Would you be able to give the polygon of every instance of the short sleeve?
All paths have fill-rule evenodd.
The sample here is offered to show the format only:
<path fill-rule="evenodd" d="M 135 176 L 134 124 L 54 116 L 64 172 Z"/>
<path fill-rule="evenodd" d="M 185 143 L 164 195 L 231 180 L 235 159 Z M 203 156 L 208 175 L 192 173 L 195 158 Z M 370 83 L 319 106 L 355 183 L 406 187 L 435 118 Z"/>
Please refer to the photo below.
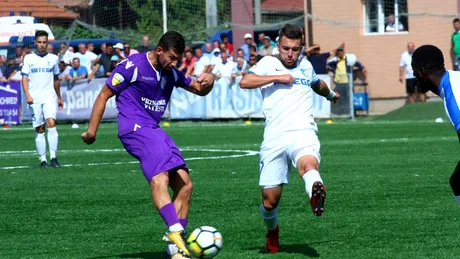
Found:
<path fill-rule="evenodd" d="M 189 86 L 192 81 L 193 80 L 189 77 L 184 75 L 184 73 L 176 69 L 173 70 L 173 71 L 175 79 L 176 85 L 176 87 L 185 87 Z"/>
<path fill-rule="evenodd" d="M 312 86 L 317 84 L 319 81 L 319 79 L 314 69 L 315 68 L 311 68 L 311 84 Z"/>
<path fill-rule="evenodd" d="M 249 69 L 248 72 L 250 74 L 254 74 L 262 76 L 264 76 L 268 74 L 268 68 L 270 67 L 270 63 L 274 63 L 269 61 L 271 61 L 271 57 L 265 57 L 263 58 Z"/>
<path fill-rule="evenodd" d="M 21 71 L 21 75 L 29 76 L 30 72 L 30 59 L 29 57 L 31 56 L 26 55 L 24 58 L 23 65 Z"/>
<path fill-rule="evenodd" d="M 110 88 L 117 94 L 121 92 L 128 87 L 129 84 L 136 81 L 138 72 L 138 68 L 133 62 L 132 60 L 126 59 L 117 65 L 112 72 L 110 77 L 105 82 L 108 86 Z"/>
<path fill-rule="evenodd" d="M 404 54 L 402 54 L 400 60 L 400 67 L 406 67 L 405 61 L 404 58 Z"/>

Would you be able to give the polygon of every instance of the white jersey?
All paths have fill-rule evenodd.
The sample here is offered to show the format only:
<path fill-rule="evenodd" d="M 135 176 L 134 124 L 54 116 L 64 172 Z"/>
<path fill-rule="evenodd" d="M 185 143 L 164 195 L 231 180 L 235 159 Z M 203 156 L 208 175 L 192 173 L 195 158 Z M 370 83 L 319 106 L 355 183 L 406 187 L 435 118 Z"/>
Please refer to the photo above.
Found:
<path fill-rule="evenodd" d="M 21 72 L 21 74 L 27 76 L 29 79 L 29 91 L 35 103 L 44 103 L 48 100 L 50 96 L 56 95 L 54 87 L 54 76 L 59 74 L 58 58 L 57 55 L 48 53 L 43 56 L 39 56 L 39 55 L 35 53 L 25 55 L 24 62 Z"/>
<path fill-rule="evenodd" d="M 439 93 L 437 93 L 444 101 L 445 108 L 447 115 L 455 128 L 456 132 L 460 130 L 460 72 L 456 71 L 446 71 L 441 80 L 439 88 Z"/>
<path fill-rule="evenodd" d="M 273 138 L 277 136 L 281 133 L 302 130 L 310 130 L 317 131 L 317 127 L 313 117 L 313 99 L 311 86 L 317 84 L 319 80 L 310 62 L 305 59 L 299 60 L 296 67 L 288 70 L 277 57 L 266 56 L 255 65 L 249 69 L 248 73 L 253 73 L 261 76 L 291 74 L 295 79 L 293 84 L 272 83 L 261 87 L 263 98 L 263 111 L 266 118 L 265 126 L 264 139 Z"/>
<path fill-rule="evenodd" d="M 410 53 L 407 51 L 401 55 L 400 63 L 400 67 L 404 67 L 405 69 L 405 78 L 408 79 L 412 79 L 416 77 L 413 74 L 413 70 L 411 65 L 412 57 L 412 53 Z"/>

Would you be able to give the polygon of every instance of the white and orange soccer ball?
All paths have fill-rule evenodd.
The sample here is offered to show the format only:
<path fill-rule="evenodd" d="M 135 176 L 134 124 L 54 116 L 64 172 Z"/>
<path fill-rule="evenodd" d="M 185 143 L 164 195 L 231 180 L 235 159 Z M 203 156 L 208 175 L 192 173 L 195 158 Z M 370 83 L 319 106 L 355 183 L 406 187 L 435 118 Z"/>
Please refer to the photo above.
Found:
<path fill-rule="evenodd" d="M 219 253 L 222 248 L 223 243 L 223 239 L 221 233 L 217 231 L 214 227 L 207 226 L 203 226 L 194 230 L 189 236 L 187 240 L 187 244 L 192 257 L 193 258 L 203 258 L 207 259 L 215 257 Z"/>

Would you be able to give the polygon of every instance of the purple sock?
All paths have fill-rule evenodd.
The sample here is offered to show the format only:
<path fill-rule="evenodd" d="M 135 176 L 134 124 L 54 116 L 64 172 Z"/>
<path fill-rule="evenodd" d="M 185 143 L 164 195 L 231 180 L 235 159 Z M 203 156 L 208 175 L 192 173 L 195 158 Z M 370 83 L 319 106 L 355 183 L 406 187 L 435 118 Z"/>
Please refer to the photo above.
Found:
<path fill-rule="evenodd" d="M 175 207 L 173 203 L 169 203 L 160 208 L 159 212 L 164 221 L 167 226 L 168 227 L 172 226 L 172 225 L 180 223 L 180 222 L 177 215 Z"/>
<path fill-rule="evenodd" d="M 181 224 L 184 229 L 185 230 L 187 226 L 188 222 L 188 219 L 179 219 L 180 224 Z"/>

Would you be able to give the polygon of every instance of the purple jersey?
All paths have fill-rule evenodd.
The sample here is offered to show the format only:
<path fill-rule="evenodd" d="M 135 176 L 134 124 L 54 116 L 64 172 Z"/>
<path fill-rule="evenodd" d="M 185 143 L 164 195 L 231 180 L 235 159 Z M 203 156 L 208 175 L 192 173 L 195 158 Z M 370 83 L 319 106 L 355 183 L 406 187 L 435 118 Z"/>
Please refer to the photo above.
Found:
<path fill-rule="evenodd" d="M 106 80 L 106 84 L 116 93 L 116 99 L 118 114 L 118 135 L 120 136 L 136 130 L 137 128 L 144 127 L 158 128 L 159 123 L 169 101 L 174 87 L 188 86 L 191 82 L 191 78 L 187 77 L 181 72 L 175 68 L 171 71 L 162 70 L 158 71 L 152 66 L 148 59 L 148 53 L 133 54 L 127 59 L 119 63 L 112 72 L 111 76 Z"/>

